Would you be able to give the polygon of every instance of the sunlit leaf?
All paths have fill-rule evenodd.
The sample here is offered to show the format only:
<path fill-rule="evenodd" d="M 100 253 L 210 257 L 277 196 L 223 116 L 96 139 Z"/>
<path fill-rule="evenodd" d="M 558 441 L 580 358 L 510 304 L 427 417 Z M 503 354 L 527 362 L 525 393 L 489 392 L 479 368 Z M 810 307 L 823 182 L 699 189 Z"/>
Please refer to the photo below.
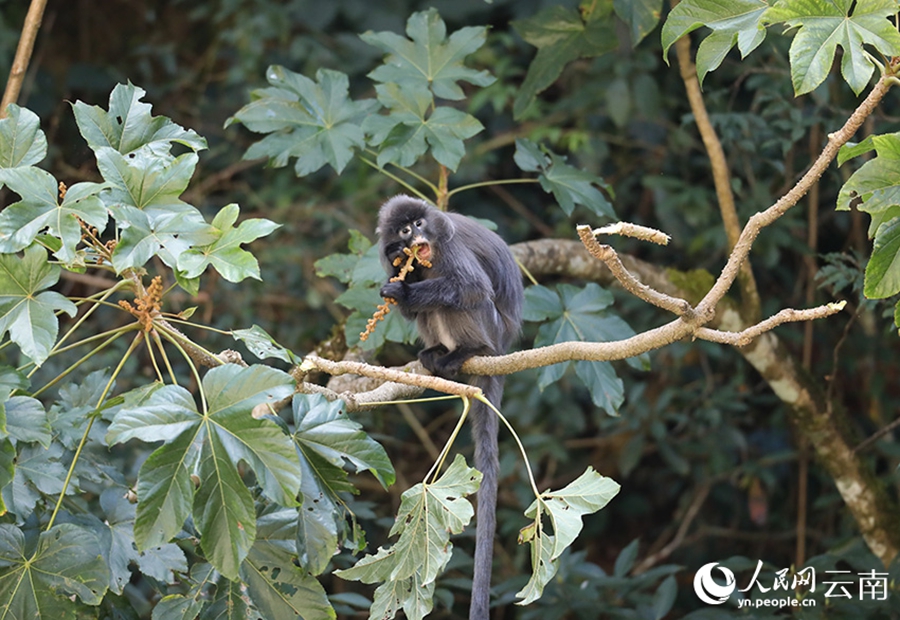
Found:
<path fill-rule="evenodd" d="M 258 262 L 252 254 L 240 247 L 272 232 L 281 226 L 266 219 L 256 218 L 246 220 L 234 227 L 240 208 L 234 203 L 221 208 L 212 223 L 212 236 L 217 238 L 210 244 L 192 248 L 178 255 L 178 267 L 186 278 L 198 277 L 210 264 L 229 282 L 239 282 L 248 277 L 260 279 Z"/>
<path fill-rule="evenodd" d="M 737 44 L 743 58 L 760 45 L 766 37 L 766 31 L 761 22 L 763 15 L 769 7 L 768 3 L 762 0 L 736 0 L 725 2 L 714 0 L 683 0 L 676 5 L 669 14 L 662 29 L 663 56 L 668 61 L 668 51 L 675 41 L 702 27 L 708 27 L 712 32 L 702 40 L 697 51 L 696 63 L 699 80 L 701 85 L 707 73 L 719 67 L 729 51 Z"/>
<path fill-rule="evenodd" d="M 582 530 L 582 518 L 603 508 L 618 493 L 620 486 L 615 481 L 599 474 L 589 467 L 585 473 L 560 491 L 544 493 L 525 511 L 525 515 L 534 521 L 520 532 L 520 543 L 527 543 L 531 546 L 532 575 L 527 585 L 515 595 L 522 599 L 516 603 L 525 606 L 540 597 L 544 588 L 556 573 L 560 555 L 572 544 Z M 544 517 L 548 519 L 554 533 L 545 532 Z"/>
<path fill-rule="evenodd" d="M 46 232 L 61 240 L 62 246 L 53 254 L 66 264 L 75 260 L 75 248 L 81 239 L 82 231 L 79 219 L 102 232 L 106 225 L 108 214 L 99 196 L 105 185 L 94 183 L 79 183 L 69 188 L 60 204 L 58 200 L 58 183 L 52 175 L 38 168 L 28 167 L 20 169 L 0 169 L 0 185 L 5 184 L 21 197 L 20 201 L 10 205 L 0 212 L 0 251 L 7 253 L 20 251 L 32 243 L 39 233 Z"/>
<path fill-rule="evenodd" d="M 322 68 L 317 72 L 315 81 L 277 65 L 267 68 L 267 80 L 275 87 L 255 91 L 253 101 L 245 106 L 226 122 L 226 126 L 239 122 L 253 132 L 270 134 L 250 147 L 245 155 L 245 160 L 266 156 L 277 167 L 285 166 L 291 157 L 296 157 L 295 171 L 298 176 L 305 176 L 328 164 L 338 173 L 342 172 L 356 150 L 364 147 L 364 137 L 360 125 L 364 118 L 376 110 L 377 104 L 374 100 L 353 101 L 348 97 L 349 85 L 347 74 Z"/>
<path fill-rule="evenodd" d="M 900 217 L 895 217 L 877 228 L 871 257 L 866 267 L 865 275 L 864 294 L 868 299 L 879 299 L 889 297 L 900 292 Z"/>
<path fill-rule="evenodd" d="M 140 101 L 146 93 L 142 88 L 129 83 L 116 85 L 110 95 L 108 112 L 97 106 L 90 106 L 80 101 L 75 102 L 72 107 L 80 132 L 93 151 L 108 146 L 125 155 L 145 146 L 157 156 L 168 156 L 172 141 L 196 151 L 206 149 L 206 140 L 191 130 L 186 130 L 165 117 L 152 117 L 150 104 Z"/>
<path fill-rule="evenodd" d="M 479 86 L 488 86 L 496 80 L 489 72 L 470 69 L 464 65 L 464 58 L 480 48 L 485 42 L 487 31 L 486 27 L 464 27 L 447 37 L 446 26 L 434 8 L 412 14 L 407 22 L 406 31 L 409 39 L 392 32 L 367 32 L 360 35 L 363 41 L 377 47 L 388 54 L 384 63 L 369 74 L 370 79 L 384 83 L 429 88 L 436 97 L 453 100 L 461 100 L 466 96 L 457 82 L 464 81 Z"/>
<path fill-rule="evenodd" d="M 780 0 L 762 16 L 766 24 L 783 23 L 789 28 L 799 28 L 793 39 L 790 50 L 791 75 L 795 93 L 799 95 L 812 91 L 824 81 L 831 69 L 838 45 L 842 48 L 841 73 L 855 93 L 860 93 L 871 78 L 875 65 L 865 52 L 864 45 L 870 45 L 887 57 L 900 55 L 900 34 L 889 18 L 898 13 L 895 0 L 868 0 L 864 2 L 821 0 Z"/>
<path fill-rule="evenodd" d="M 0 118 L 0 168 L 16 168 L 34 165 L 42 160 L 46 156 L 47 148 L 46 136 L 40 128 L 40 120 L 37 115 L 27 109 L 20 107 L 13 102 L 7 105 L 6 118 Z M 4 181 L 0 180 L 0 189 Z"/>
<path fill-rule="evenodd" d="M 57 292 L 44 290 L 58 282 L 60 267 L 48 263 L 46 251 L 40 246 L 32 246 L 25 250 L 23 258 L 10 254 L 0 255 L 0 337 L 8 332 L 10 337 L 35 364 L 41 365 L 47 358 L 58 334 L 58 321 L 54 313 L 60 310 L 72 316 L 76 313 L 75 305 Z"/>

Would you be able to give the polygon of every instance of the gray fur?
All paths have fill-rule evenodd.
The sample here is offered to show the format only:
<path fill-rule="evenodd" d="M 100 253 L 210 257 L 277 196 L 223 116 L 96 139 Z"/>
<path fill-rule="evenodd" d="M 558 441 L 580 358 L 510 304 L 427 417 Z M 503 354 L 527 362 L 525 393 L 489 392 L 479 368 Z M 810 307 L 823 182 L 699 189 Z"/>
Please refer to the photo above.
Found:
<path fill-rule="evenodd" d="M 432 268 L 417 266 L 403 282 L 387 283 L 381 290 L 382 296 L 395 298 L 404 317 L 415 321 L 425 348 L 418 357 L 431 374 L 454 378 L 467 358 L 477 355 L 500 355 L 506 352 L 520 331 L 523 297 L 521 273 L 506 244 L 498 235 L 465 216 L 441 211 L 419 199 L 399 195 L 387 201 L 379 212 L 378 229 L 382 262 L 391 278 L 401 269 L 392 265 L 394 258 L 402 255 L 402 249 L 417 241 L 426 241 L 431 249 Z M 476 401 L 472 407 L 472 432 L 475 449 L 475 467 L 484 474 L 479 491 L 476 518 L 476 543 L 470 620 L 486 620 L 488 616 L 499 463 L 497 446 L 498 418 L 485 405 Z M 481 388 L 488 399 L 499 408 L 504 384 L 504 376 L 475 376 L 469 382 Z"/>

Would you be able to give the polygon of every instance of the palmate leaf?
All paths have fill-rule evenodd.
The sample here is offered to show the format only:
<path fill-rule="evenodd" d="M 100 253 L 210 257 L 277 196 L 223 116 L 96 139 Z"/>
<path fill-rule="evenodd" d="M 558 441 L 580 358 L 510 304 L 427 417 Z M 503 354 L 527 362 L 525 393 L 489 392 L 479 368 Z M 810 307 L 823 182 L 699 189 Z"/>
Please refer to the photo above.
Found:
<path fill-rule="evenodd" d="M 208 409 L 204 414 L 198 411 L 192 397 L 183 387 L 171 386 L 140 390 L 136 395 L 127 395 L 108 432 L 107 441 L 112 445 L 135 437 L 146 441 L 169 440 L 154 452 L 142 467 L 138 480 L 138 503 L 135 521 L 135 539 L 141 549 L 168 541 L 180 530 L 191 506 L 195 524 L 201 535 L 201 545 L 211 563 L 228 579 L 237 579 L 240 565 L 253 543 L 256 526 L 253 499 L 237 469 L 238 461 L 244 461 L 252 468 L 265 495 L 281 505 L 296 506 L 302 473 L 291 440 L 278 425 L 264 415 L 271 404 L 286 397 L 293 390 L 293 380 L 286 373 L 263 366 L 240 367 L 227 365 L 209 370 L 202 382 Z M 199 488 L 194 492 L 190 477 L 195 471 L 200 481 Z"/>
<path fill-rule="evenodd" d="M 584 16 L 578 10 L 557 6 L 548 7 L 529 19 L 513 21 L 512 26 L 525 41 L 538 48 L 538 52 L 531 64 L 525 79 L 514 102 L 514 118 L 519 119 L 534 100 L 538 94 L 554 83 L 568 63 L 580 58 L 600 56 L 617 48 L 618 42 L 615 32 L 615 22 L 611 12 L 611 3 L 601 3 L 600 8 Z"/>
<path fill-rule="evenodd" d="M 108 215 L 99 196 L 105 185 L 94 183 L 78 183 L 69 188 L 61 203 L 58 202 L 58 183 L 50 173 L 34 167 L 13 169 L 0 169 L 0 185 L 4 184 L 21 196 L 21 201 L 8 206 L 0 214 L 0 252 L 9 253 L 20 251 L 32 243 L 39 233 L 46 231 L 62 241 L 62 247 L 53 254 L 66 264 L 75 261 L 75 248 L 81 238 L 81 228 L 78 219 L 102 231 L 106 226 Z"/>
<path fill-rule="evenodd" d="M 184 278 L 195 278 L 201 275 L 208 266 L 213 266 L 229 282 L 239 282 L 248 277 L 260 279 L 258 262 L 253 255 L 240 247 L 242 244 L 249 243 L 276 230 L 280 225 L 263 218 L 249 219 L 234 227 L 240 212 L 238 205 L 230 204 L 221 209 L 212 221 L 211 230 L 207 233 L 215 239 L 211 243 L 183 251 L 177 258 L 178 267 Z"/>
<path fill-rule="evenodd" d="M 415 85 L 384 84 L 376 86 L 380 102 L 391 111 L 389 115 L 372 115 L 363 122 L 363 129 L 370 137 L 370 144 L 380 147 L 377 159 L 378 165 L 382 167 L 390 163 L 405 167 L 413 165 L 431 146 L 433 158 L 455 172 L 465 152 L 464 141 L 483 130 L 483 126 L 475 117 L 454 108 L 440 106 L 432 109 L 432 100 L 427 88 Z"/>
<path fill-rule="evenodd" d="M 543 589 L 556 573 L 559 557 L 576 539 L 582 528 L 582 517 L 600 511 L 618 492 L 621 486 L 610 478 L 602 476 L 589 467 L 584 474 L 560 491 L 544 493 L 525 512 L 526 516 L 534 521 L 520 532 L 520 543 L 530 543 L 532 560 L 532 576 L 528 583 L 516 596 L 523 599 L 516 604 L 527 605 L 541 596 Z M 542 520 L 543 516 L 547 517 L 553 529 L 553 534 L 544 531 Z"/>
<path fill-rule="evenodd" d="M 296 550 L 295 535 L 297 513 L 293 510 L 284 510 L 262 516 L 259 520 L 256 539 L 242 565 L 241 576 L 247 587 L 251 600 L 264 618 L 336 618 L 335 613 L 321 584 L 305 570 L 295 565 Z"/>
<path fill-rule="evenodd" d="M 521 170 L 528 172 L 539 172 L 539 181 L 544 191 L 553 194 L 558 203 L 568 216 L 572 214 L 576 204 L 583 205 L 598 215 L 616 219 L 612 206 L 603 194 L 594 186 L 598 185 L 611 193 L 612 189 L 603 179 L 565 163 L 565 158 L 554 153 L 526 139 L 516 139 L 516 149 L 514 160 Z"/>
<path fill-rule="evenodd" d="M 111 147 L 100 147 L 95 152 L 99 171 L 110 187 L 101 197 L 107 207 L 130 206 L 145 212 L 151 217 L 184 213 L 193 213 L 196 209 L 178 198 L 187 188 L 199 158 L 195 153 L 185 153 L 175 158 L 161 157 L 143 149 L 125 156 Z"/>
<path fill-rule="evenodd" d="M 60 524 L 40 534 L 36 549 L 28 551 L 23 533 L 18 527 L 0 523 L 0 617 L 4 620 L 75 620 L 77 613 L 70 596 L 76 596 L 87 605 L 99 605 L 106 590 L 109 576 L 97 536 L 86 528 L 71 524 Z"/>
<path fill-rule="evenodd" d="M 367 32 L 361 35 L 362 40 L 382 50 L 388 55 L 383 64 L 368 74 L 371 79 L 382 83 L 408 86 L 415 89 L 429 89 L 436 97 L 452 100 L 461 100 L 466 97 L 458 82 L 465 81 L 477 86 L 488 86 L 496 80 L 489 72 L 470 69 L 464 65 L 464 58 L 479 49 L 485 42 L 487 31 L 486 27 L 464 27 L 447 37 L 446 26 L 435 8 L 411 14 L 407 22 L 406 31 L 409 39 L 392 32 Z"/>
<path fill-rule="evenodd" d="M 867 0 L 861 3 L 850 0 L 779 0 L 774 6 L 767 10 L 762 19 L 765 24 L 783 23 L 789 28 L 799 28 L 792 42 L 790 50 L 791 75 L 795 93 L 799 95 L 812 91 L 824 81 L 832 65 L 837 46 L 842 48 L 841 72 L 845 80 L 858 95 L 871 78 L 875 65 L 865 52 L 864 45 L 872 45 L 883 55 L 889 57 L 900 55 L 900 34 L 888 18 L 897 13 L 897 3 L 893 0 Z"/>
<path fill-rule="evenodd" d="M 321 68 L 317 73 L 315 81 L 276 65 L 268 68 L 266 73 L 267 79 L 274 87 L 253 91 L 254 100 L 226 121 L 226 127 L 238 121 L 253 132 L 271 134 L 250 147 L 244 156 L 245 160 L 266 156 L 275 167 L 285 166 L 291 157 L 296 157 L 295 171 L 298 176 L 308 175 L 328 164 L 338 173 L 342 172 L 356 150 L 364 147 L 365 141 L 360 125 L 364 118 L 375 111 L 378 103 L 372 100 L 353 101 L 348 97 L 349 83 L 347 74 Z"/>
<path fill-rule="evenodd" d="M 46 156 L 47 144 L 46 136 L 40 128 L 40 121 L 36 114 L 11 102 L 7 107 L 7 114 L 5 118 L 0 118 L 0 168 L 10 169 L 34 165 L 42 160 Z M 4 182 L 0 179 L 0 189 Z"/>
<path fill-rule="evenodd" d="M 169 154 L 172 141 L 181 144 L 196 152 L 207 147 L 206 140 L 191 130 L 186 130 L 166 117 L 151 117 L 152 105 L 140 101 L 146 93 L 142 88 L 129 84 L 116 84 L 109 98 L 109 111 L 104 110 L 98 106 L 90 106 L 80 101 L 73 103 L 73 112 L 80 131 L 93 151 L 108 146 L 124 156 L 144 147 L 157 156 L 172 159 Z"/>
<path fill-rule="evenodd" d="M 215 241 L 216 237 L 214 228 L 205 222 L 201 213 L 192 206 L 174 213 L 168 212 L 158 213 L 154 216 L 133 206 L 122 205 L 110 208 L 122 231 L 112 256 L 112 263 L 118 273 L 128 269 L 141 267 L 154 256 L 159 255 L 165 264 L 173 268 L 177 266 L 177 258 L 193 245 L 207 244 Z"/>
<path fill-rule="evenodd" d="M 670 12 L 662 29 L 663 56 L 668 63 L 668 50 L 675 41 L 701 27 L 707 27 L 712 31 L 701 43 L 697 51 L 696 63 L 698 76 L 701 85 L 707 73 L 719 67 L 729 51 L 737 44 L 743 59 L 765 40 L 766 31 L 761 21 L 770 4 L 763 0 L 730 0 L 726 2 L 719 0 L 682 0 Z"/>
<path fill-rule="evenodd" d="M 337 526 L 346 520 L 344 502 L 338 497 L 340 492 L 358 493 L 357 489 L 350 484 L 346 469 L 348 463 L 356 471 L 369 470 L 385 488 L 393 484 L 395 477 L 394 469 L 383 447 L 366 434 L 360 425 L 347 417 L 341 401 L 330 402 L 320 395 L 295 395 L 292 405 L 294 425 L 293 439 L 303 470 L 301 489 L 303 504 L 299 516 L 300 564 L 314 574 L 322 573 L 342 542 L 339 538 Z"/>
<path fill-rule="evenodd" d="M 25 250 L 23 259 L 11 254 L 0 255 L 0 337 L 9 332 L 10 339 L 17 344 L 23 353 L 39 366 L 46 360 L 56 340 L 58 329 L 58 321 L 54 313 L 59 309 L 73 317 L 77 309 L 73 303 L 57 292 L 44 290 L 56 283 L 59 277 L 60 268 L 47 262 L 47 253 L 41 246 L 32 246 Z"/>
<path fill-rule="evenodd" d="M 462 455 L 457 455 L 453 463 L 434 484 L 419 483 L 402 494 L 400 509 L 390 535 L 400 535 L 397 543 L 390 549 L 380 548 L 375 554 L 364 557 L 352 568 L 334 572 L 342 578 L 370 583 L 385 582 L 377 590 L 369 618 L 388 618 L 402 608 L 408 616 L 418 618 L 430 611 L 434 582 L 449 560 L 452 550 L 450 535 L 460 533 L 475 514 L 471 504 L 465 497 L 476 492 L 481 480 L 481 473 L 467 466 Z"/>
<path fill-rule="evenodd" d="M 582 288 L 566 284 L 558 286 L 556 291 L 540 286 L 529 287 L 526 291 L 526 320 L 542 322 L 535 340 L 535 346 L 545 346 L 561 342 L 574 341 L 599 342 L 620 340 L 631 336 L 635 333 L 621 318 L 611 313 L 608 309 L 613 300 L 612 295 L 593 282 Z M 624 398 L 624 386 L 609 362 L 576 362 L 576 373 L 590 391 L 594 403 L 611 415 L 615 415 Z M 539 376 L 539 388 L 544 388 L 562 377 L 570 363 L 562 363 L 543 368 Z M 628 361 L 641 369 L 646 363 L 646 358 Z"/>

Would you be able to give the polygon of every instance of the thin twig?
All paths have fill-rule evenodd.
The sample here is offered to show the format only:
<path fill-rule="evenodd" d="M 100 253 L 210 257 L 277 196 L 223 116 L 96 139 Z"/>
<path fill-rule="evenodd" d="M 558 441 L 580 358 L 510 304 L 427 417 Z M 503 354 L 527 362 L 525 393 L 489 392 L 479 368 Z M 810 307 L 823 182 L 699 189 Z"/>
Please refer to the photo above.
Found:
<path fill-rule="evenodd" d="M 7 105 L 17 101 L 31 56 L 46 4 L 46 0 L 32 0 L 22 28 L 22 33 L 17 47 L 16 54 L 8 78 L 5 90 L 0 107 L 0 118 L 5 118 Z"/>

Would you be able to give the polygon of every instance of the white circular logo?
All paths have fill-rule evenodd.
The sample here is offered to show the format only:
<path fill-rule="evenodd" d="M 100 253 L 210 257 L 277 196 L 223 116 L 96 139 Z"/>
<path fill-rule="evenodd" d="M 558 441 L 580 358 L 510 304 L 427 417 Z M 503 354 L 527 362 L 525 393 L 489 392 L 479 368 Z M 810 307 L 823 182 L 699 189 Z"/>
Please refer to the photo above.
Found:
<path fill-rule="evenodd" d="M 696 572 L 693 583 L 694 589 L 697 596 L 704 602 L 711 605 L 718 605 L 724 603 L 735 589 L 735 577 L 732 571 L 714 562 L 703 566 Z M 712 572 L 715 567 L 721 572 L 725 579 L 725 585 L 720 585 L 713 580 Z"/>

